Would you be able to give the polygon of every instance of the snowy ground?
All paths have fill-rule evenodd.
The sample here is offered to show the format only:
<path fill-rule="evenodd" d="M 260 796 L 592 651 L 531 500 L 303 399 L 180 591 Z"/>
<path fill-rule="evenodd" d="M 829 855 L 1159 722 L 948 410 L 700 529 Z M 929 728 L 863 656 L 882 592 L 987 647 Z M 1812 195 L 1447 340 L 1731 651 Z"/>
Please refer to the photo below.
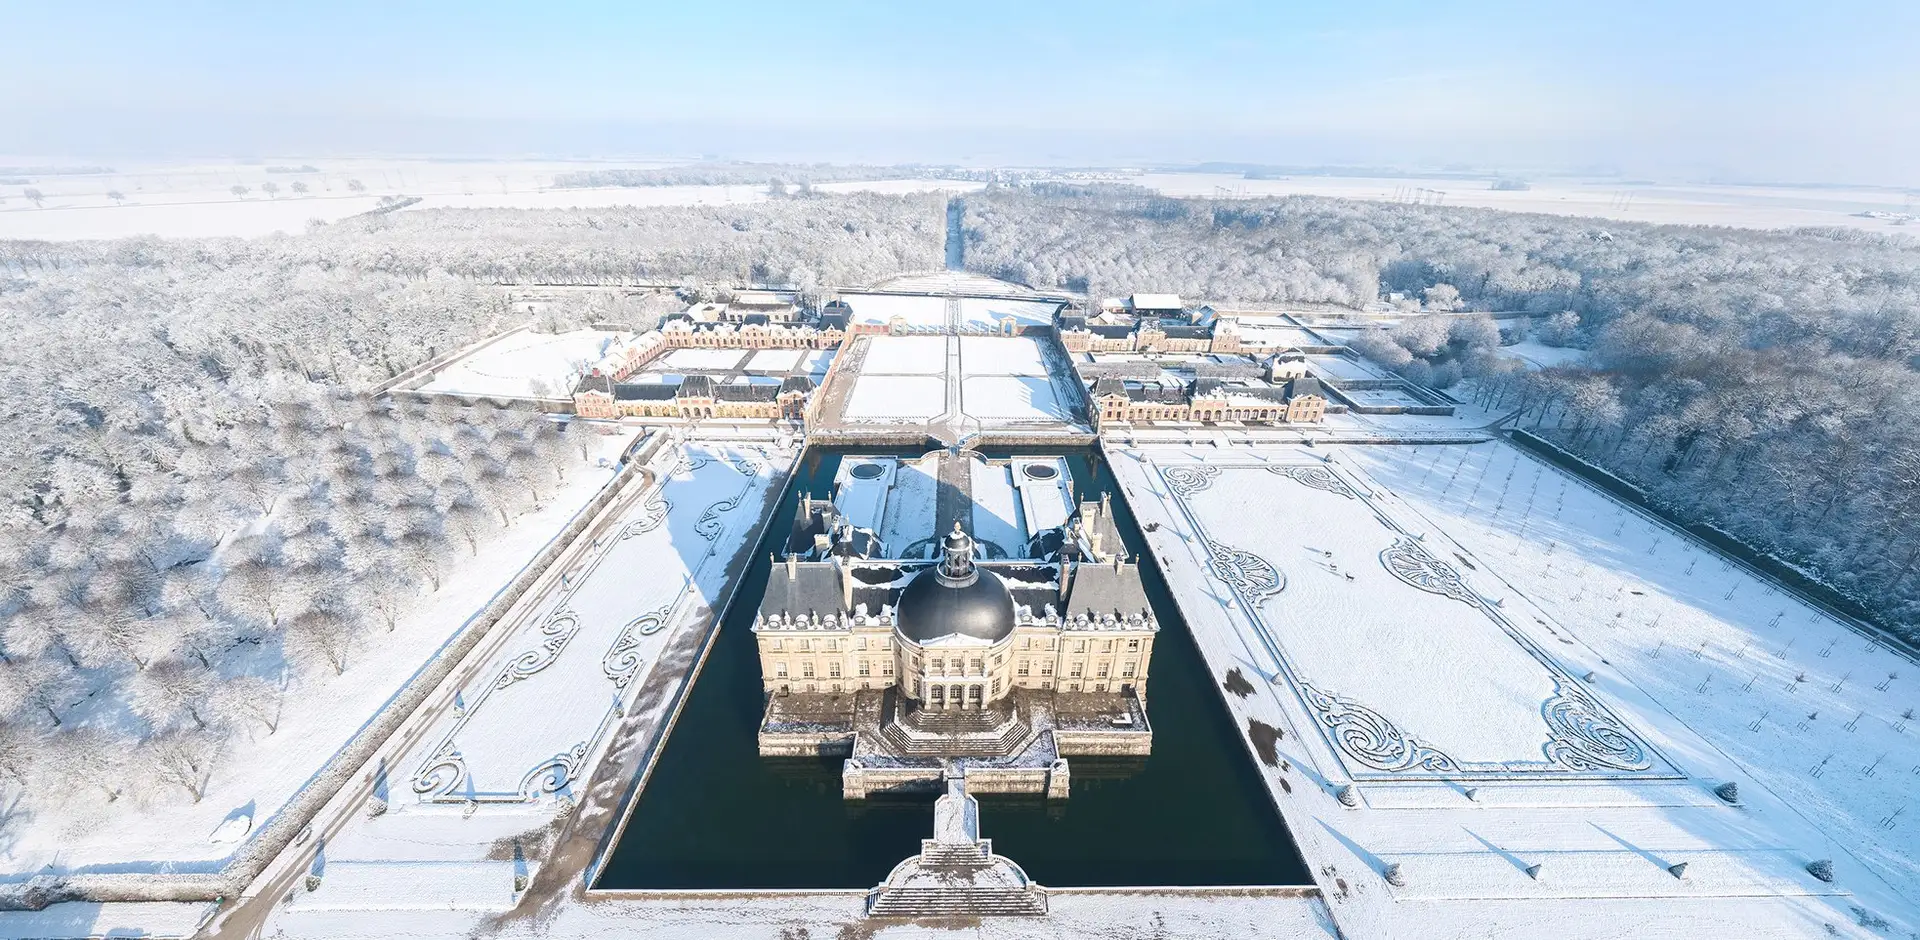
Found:
<path fill-rule="evenodd" d="M 947 381 L 939 376 L 885 375 L 862 375 L 855 384 L 845 412 L 847 418 L 855 420 L 894 422 L 904 421 L 913 422 L 927 421 L 938 417 L 947 411 Z"/>
<path fill-rule="evenodd" d="M 982 298 L 963 298 L 960 305 L 961 327 L 973 329 L 999 329 L 1007 318 L 1013 319 L 1017 327 L 1048 326 L 1053 322 L 1053 313 L 1060 305 L 1052 301 L 994 300 Z"/>
<path fill-rule="evenodd" d="M 379 815 L 361 811 L 364 795 L 350 788 L 324 810 L 315 847 L 291 850 L 226 916 L 220 936 L 399 936 L 395 924 L 408 923 L 423 936 L 464 936 L 477 920 L 512 908 L 524 897 L 525 880 L 552 856 L 545 844 L 557 815 L 571 815 L 574 804 L 600 805 L 608 791 L 585 786 L 617 733 L 630 743 L 619 760 L 630 759 L 632 743 L 661 730 L 671 688 L 680 684 L 732 578 L 743 546 L 754 535 L 794 456 L 791 447 L 746 442 L 669 445 L 648 464 L 649 480 L 636 480 L 519 605 L 488 642 L 432 699 L 369 774 L 365 795 L 386 800 Z M 306 888 L 308 874 L 320 876 L 316 889 Z"/>
<path fill-rule="evenodd" d="M 767 453 L 753 447 L 693 447 L 659 468 L 665 482 L 646 499 L 632 505 L 620 529 L 601 534 L 584 556 L 572 559 L 555 590 L 521 613 L 516 636 L 462 694 L 461 707 L 442 723 L 441 734 L 404 759 L 400 768 L 410 774 L 410 791 L 422 802 L 463 804 L 474 801 L 521 803 L 568 791 L 622 712 L 626 694 L 669 630 L 712 604 L 724 586 L 724 567 L 736 550 L 742 533 L 757 523 L 766 489 L 782 478 Z"/>
<path fill-rule="evenodd" d="M 995 375 L 974 375 L 963 380 L 963 400 L 967 414 L 987 421 L 1000 422 L 1065 422 L 1072 418 L 1069 409 L 1059 398 L 1050 380 L 1044 377 Z"/>
<path fill-rule="evenodd" d="M 1056 386 L 1045 365 L 1040 339 L 1029 337 L 993 337 L 945 335 L 875 336 L 855 340 L 865 349 L 858 372 L 843 372 L 840 382 L 853 384 L 838 417 L 848 422 L 872 424 L 922 423 L 944 418 L 948 423 L 991 428 L 998 426 L 1061 424 L 1073 421 L 1067 392 Z"/>
<path fill-rule="evenodd" d="M 1507 444 L 1458 448 L 1352 449 L 1342 455 L 1495 563 L 1506 581 L 1551 607 L 1561 622 L 1677 717 L 1810 818 L 1890 883 L 1901 885 L 1909 905 L 1920 906 L 1920 726 L 1903 715 L 1920 708 L 1920 666 L 1675 532 Z"/>
<path fill-rule="evenodd" d="M 0 878 L 88 871 L 214 871 L 246 845 L 246 836 L 263 828 L 363 726 L 533 558 L 611 478 L 615 468 L 581 468 L 573 469 L 555 497 L 482 543 L 477 553 L 449 564 L 440 588 L 404 615 L 393 630 L 371 633 L 342 676 L 326 670 L 292 673 L 278 730 L 236 739 L 216 765 L 204 798 L 195 804 L 172 798 L 101 803 L 82 793 L 58 818 L 16 813 L 6 820 L 6 838 L 0 841 Z M 631 436 L 602 437 L 597 456 L 615 461 Z"/>
<path fill-rule="evenodd" d="M 555 175 L 583 170 L 675 165 L 671 162 L 605 164 L 569 161 L 445 161 L 394 159 L 277 158 L 263 162 L 126 165 L 107 173 L 31 177 L 30 185 L 45 196 L 38 206 L 24 198 L 25 185 L 0 187 L 0 239 L 86 239 L 155 235 L 171 237 L 242 236 L 303 232 L 310 220 L 331 221 L 373 210 L 382 196 L 412 196 L 422 200 L 403 211 L 443 208 L 504 208 L 547 209 L 674 205 L 717 205 L 765 201 L 768 197 L 765 185 L 552 188 Z M 815 186 L 822 192 L 971 192 L 983 186 L 974 182 L 927 179 L 836 182 Z M 308 167 L 316 172 L 270 173 L 268 167 Z M 13 162 L 39 165 L 53 161 L 22 158 Z M 292 191 L 295 181 L 307 186 L 306 194 Z M 234 185 L 248 188 L 244 196 L 233 193 Z M 269 183 L 280 188 L 276 195 L 263 189 Z"/>
<path fill-rule="evenodd" d="M 1326 354 L 1314 354 L 1307 357 L 1310 368 L 1322 377 L 1338 382 L 1344 380 L 1377 380 L 1390 377 L 1385 373 L 1365 360 Z"/>
<path fill-rule="evenodd" d="M 1533 180 L 1528 191 L 1494 191 L 1487 180 L 1404 177 L 1386 178 L 1307 176 L 1260 180 L 1218 174 L 1150 173 L 1128 181 L 1169 195 L 1223 198 L 1265 198 L 1297 194 L 1389 202 L 1417 202 L 1653 223 L 1772 228 L 1806 225 L 1847 227 L 1889 233 L 1912 232 L 1912 226 L 1897 226 L 1888 220 L 1857 217 L 1854 213 L 1873 210 L 1920 217 L 1920 210 L 1910 193 L 1888 188 L 1767 185 L 1755 186 L 1558 179 Z"/>
<path fill-rule="evenodd" d="M 1138 447 L 1110 452 L 1114 470 L 1216 679 L 1237 669 L 1252 689 L 1222 694 L 1238 725 L 1278 729 L 1271 750 L 1249 745 L 1345 936 L 1618 936 L 1657 928 L 1677 936 L 1907 936 L 1916 918 L 1913 833 L 1892 811 L 1915 796 L 1914 754 L 1893 754 L 1908 738 L 1875 682 L 1912 665 L 1819 618 L 1615 502 L 1543 468 L 1503 443 L 1418 447 Z M 1750 732 L 1772 694 L 1781 708 L 1814 710 L 1815 689 L 1837 697 L 1801 732 L 1776 709 Z M 1807 862 L 1834 858 L 1834 884 L 1810 877 Z M 1725 805 L 1712 790 L 1728 780 L 1740 785 L 1739 806 Z M 1887 705 L 1844 725 L 1876 699 Z"/>
<path fill-rule="evenodd" d="M 908 327 L 938 330 L 948 327 L 950 323 L 947 299 L 942 297 L 899 294 L 860 293 L 842 293 L 839 298 L 851 307 L 851 324 L 887 325 L 896 316 L 902 318 Z"/>
<path fill-rule="evenodd" d="M 575 380 L 588 365 L 599 360 L 612 345 L 630 339 L 632 334 L 596 330 L 579 330 L 555 335 L 522 330 L 444 366 L 420 391 L 504 397 L 569 397 Z M 740 359 L 739 351 L 712 350 Z M 689 352 L 708 352 L 703 350 L 677 350 L 673 355 Z"/>
<path fill-rule="evenodd" d="M 960 339 L 962 356 L 968 376 L 994 375 L 1044 377 L 1048 372 L 1039 343 L 1025 338 L 1011 338 L 967 336 Z"/>
<path fill-rule="evenodd" d="M 877 337 L 869 342 L 869 349 L 863 365 L 863 373 L 873 375 L 932 375 L 944 372 L 947 364 L 948 339 L 943 336 L 907 336 L 903 337 Z"/>
<path fill-rule="evenodd" d="M 1586 355 L 1586 350 L 1569 347 L 1554 347 L 1532 340 L 1527 340 L 1522 342 L 1500 347 L 1498 351 L 1500 355 L 1520 359 L 1533 368 L 1545 368 L 1578 362 Z"/>

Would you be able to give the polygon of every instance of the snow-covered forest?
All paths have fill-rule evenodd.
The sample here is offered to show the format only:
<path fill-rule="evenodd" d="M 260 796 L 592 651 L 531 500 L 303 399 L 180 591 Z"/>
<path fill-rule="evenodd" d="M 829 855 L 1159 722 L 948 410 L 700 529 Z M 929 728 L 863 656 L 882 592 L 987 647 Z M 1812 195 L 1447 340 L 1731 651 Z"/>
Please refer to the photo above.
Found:
<path fill-rule="evenodd" d="M 1523 422 L 1634 482 L 1690 518 L 1712 522 L 1815 573 L 1878 614 L 1883 623 L 1920 636 L 1920 506 L 1920 240 L 1835 230 L 1770 231 L 1643 225 L 1490 211 L 1293 197 L 1280 200 L 1177 200 L 1126 187 L 1039 186 L 1024 190 L 991 189 L 967 198 L 967 262 L 972 269 L 1040 286 L 1061 285 L 1108 295 L 1155 289 L 1215 300 L 1358 304 L 1398 291 L 1416 298 L 1441 285 L 1449 307 L 1542 312 L 1537 332 L 1591 350 L 1585 365 L 1487 376 L 1488 404 L 1525 410 Z M 1454 360 L 1486 346 L 1485 326 L 1422 324 L 1416 320 L 1361 345 L 1396 366 L 1394 348 Z"/>
<path fill-rule="evenodd" d="M 635 279 L 860 281 L 940 263 L 942 199 L 864 195 L 784 199 L 744 206 L 570 211 L 406 211 L 317 227 L 300 237 L 0 244 L 0 373 L 6 377 L 0 542 L 0 792 L 18 783 L 29 800 L 199 799 L 232 741 L 274 733 L 290 675 L 349 671 L 408 608 L 433 595 L 450 568 L 548 497 L 588 458 L 594 437 L 529 412 L 373 401 L 362 392 L 412 366 L 524 319 L 511 312 L 494 282 L 609 283 Z"/>

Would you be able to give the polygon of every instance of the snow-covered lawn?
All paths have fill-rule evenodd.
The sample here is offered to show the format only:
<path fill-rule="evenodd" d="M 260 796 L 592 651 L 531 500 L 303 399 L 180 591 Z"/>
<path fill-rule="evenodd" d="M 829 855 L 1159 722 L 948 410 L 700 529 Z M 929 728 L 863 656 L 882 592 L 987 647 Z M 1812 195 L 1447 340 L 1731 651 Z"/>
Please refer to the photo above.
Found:
<path fill-rule="evenodd" d="M 575 558 L 554 591 L 524 611 L 516 634 L 462 693 L 460 709 L 402 763 L 413 793 L 422 801 L 462 804 L 472 801 L 523 802 L 570 789 L 602 746 L 669 630 L 711 607 L 725 587 L 725 569 L 744 533 L 758 523 L 767 488 L 783 478 L 768 450 L 752 446 L 696 445 L 657 465 L 664 478 L 655 490 L 630 505 L 618 528 L 599 537 L 592 549 Z"/>
<path fill-rule="evenodd" d="M 1040 376 L 1048 375 L 1041 348 L 1036 340 L 1025 337 L 988 337 L 966 336 L 960 339 L 961 344 L 963 371 L 965 375 Z"/>
<path fill-rule="evenodd" d="M 927 375 L 944 373 L 947 366 L 948 338 L 944 336 L 874 336 L 868 340 L 867 352 L 861 369 L 862 375 Z"/>
<path fill-rule="evenodd" d="M 744 368 L 751 372 L 783 374 L 793 371 L 798 367 L 807 350 L 790 350 L 768 349 L 755 352 Z"/>
<path fill-rule="evenodd" d="M 1575 482 L 1562 498 L 1555 473 L 1533 487 L 1529 460 L 1502 443 L 1442 446 L 1148 446 L 1109 451 L 1116 476 L 1211 671 L 1228 682 L 1222 699 L 1249 736 L 1249 750 L 1347 936 L 1627 936 L 1655 924 L 1675 936 L 1907 936 L 1915 921 L 1912 830 L 1894 810 L 1915 796 L 1914 760 L 1897 720 L 1866 704 L 1884 695 L 1863 671 L 1902 672 L 1905 665 L 1860 637 L 1794 619 L 1811 615 L 1721 561 Z M 1478 768 L 1454 752 L 1506 759 L 1528 725 L 1538 770 Z M 1712 625 L 1735 635 L 1679 639 L 1668 631 Z M 1807 865 L 1833 858 L 1834 882 L 1814 879 Z M 1782 610 L 1781 633 L 1764 649 L 1758 636 Z M 1725 782 L 1739 785 L 1737 806 L 1714 793 Z M 1816 688 L 1840 698 L 1812 713 Z M 1323 675 L 1367 692 L 1320 687 Z M 1863 661 L 1836 666 L 1850 642 Z M 1470 612 L 1492 626 L 1464 631 Z M 1751 608 L 1713 608 L 1744 596 Z M 1720 714 L 1701 702 L 1733 700 Z"/>
<path fill-rule="evenodd" d="M 1276 323 L 1272 325 L 1251 324 L 1247 321 L 1253 318 L 1242 318 L 1239 333 L 1243 346 L 1265 349 L 1280 349 L 1327 345 L 1327 341 L 1297 326 Z"/>
<path fill-rule="evenodd" d="M 887 294 L 879 293 L 843 293 L 839 297 L 850 306 L 852 311 L 851 323 L 887 325 L 894 316 L 902 317 L 909 327 L 944 328 L 949 324 L 947 299 L 942 297 Z"/>
<path fill-rule="evenodd" d="M 1209 567 L 1234 590 L 1232 600 L 1248 609 L 1271 658 L 1257 664 L 1264 673 L 1284 672 L 1301 693 L 1303 706 L 1321 716 L 1327 747 L 1351 777 L 1434 773 L 1456 779 L 1476 775 L 1672 775 L 1632 728 L 1582 688 L 1559 660 L 1514 628 L 1508 618 L 1530 616 L 1520 598 L 1482 597 L 1464 582 L 1455 567 L 1470 564 L 1440 536 L 1394 518 L 1362 484 L 1311 458 L 1293 464 L 1223 455 L 1191 463 L 1159 462 L 1161 481 L 1209 556 Z M 1358 716 L 1391 734 L 1398 746 L 1353 747 L 1348 735 Z M 1577 709 L 1592 729 L 1554 722 L 1556 709 Z"/>
<path fill-rule="evenodd" d="M 1503 442 L 1466 447 L 1350 448 L 1340 454 L 1497 565 L 1501 578 L 1554 610 L 1556 618 L 1679 719 L 1804 813 L 1920 906 L 1920 721 L 1903 716 L 1920 713 L 1920 666 L 1675 532 Z"/>
<path fill-rule="evenodd" d="M 1307 357 L 1312 370 L 1322 376 L 1336 381 L 1345 380 L 1376 380 L 1390 377 L 1385 373 L 1362 359 L 1351 359 L 1343 356 L 1323 354 L 1314 354 Z"/>
<path fill-rule="evenodd" d="M 100 802 L 87 787 L 59 812 L 9 817 L 0 846 L 0 879 L 76 871 L 216 871 L 277 813 L 446 644 L 586 505 L 615 472 L 612 465 L 600 469 L 578 468 L 543 506 L 481 542 L 476 554 L 450 562 L 439 588 L 402 616 L 393 630 L 370 633 L 342 676 L 325 670 L 290 673 L 280 724 L 271 735 L 260 727 L 234 740 L 215 766 L 203 798 L 191 804 L 182 795 Z M 613 461 L 632 437 L 600 437 L 597 455 Z"/>
<path fill-rule="evenodd" d="M 1586 351 L 1578 348 L 1549 346 L 1534 340 L 1527 340 L 1522 342 L 1500 347 L 1498 353 L 1505 356 L 1521 359 L 1533 368 L 1547 368 L 1577 362 L 1585 356 Z"/>
<path fill-rule="evenodd" d="M 857 378 L 845 411 L 847 419 L 867 421 L 923 421 L 937 417 L 947 410 L 946 379 L 940 376 L 863 375 Z"/>
<path fill-rule="evenodd" d="M 748 356 L 745 351 L 737 349 L 711 349 L 687 348 L 672 351 L 665 358 L 664 363 L 667 367 L 677 370 L 701 370 L 724 371 L 734 369 Z"/>
<path fill-rule="evenodd" d="M 420 391 L 504 397 L 563 397 L 571 393 L 574 379 L 589 364 L 597 361 L 615 344 L 631 337 L 627 333 L 593 330 L 581 330 L 558 334 L 545 334 L 528 331 L 518 332 L 444 366 Z M 726 350 L 738 359 L 738 352 Z"/>
<path fill-rule="evenodd" d="M 1060 305 L 1052 301 L 1000 300 L 968 297 L 960 300 L 961 327 L 980 329 L 999 329 L 1004 318 L 1013 318 L 1018 326 L 1045 326 L 1053 323 L 1053 313 Z"/>
<path fill-rule="evenodd" d="M 1044 377 L 981 375 L 964 378 L 962 394 L 965 412 L 970 416 L 986 420 L 1012 423 L 1027 422 L 1058 422 L 1070 420 L 1071 414 L 1057 395 L 1050 379 Z"/>

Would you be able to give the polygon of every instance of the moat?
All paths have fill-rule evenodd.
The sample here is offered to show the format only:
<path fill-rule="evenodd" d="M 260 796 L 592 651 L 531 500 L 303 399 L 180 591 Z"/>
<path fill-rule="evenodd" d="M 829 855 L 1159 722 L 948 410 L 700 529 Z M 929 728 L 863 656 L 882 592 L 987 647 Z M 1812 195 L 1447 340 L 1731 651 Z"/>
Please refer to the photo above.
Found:
<path fill-rule="evenodd" d="M 1163 630 L 1153 655 L 1153 687 L 1147 709 L 1156 732 L 1152 754 L 1143 758 L 1075 758 L 1071 799 L 982 795 L 981 833 L 1039 883 L 1051 886 L 1309 884 L 1308 870 L 1266 794 L 1246 746 L 1220 698 L 1219 678 L 1209 675 L 1100 456 L 1084 451 L 1068 455 L 1077 493 L 1089 500 L 1109 492 L 1128 552 L 1141 556 L 1146 592 Z M 707 660 L 596 885 L 602 888 L 868 888 L 885 878 L 895 864 L 917 851 L 933 820 L 933 796 L 843 799 L 840 758 L 772 758 L 759 756 L 755 740 L 764 705 L 755 641 L 749 630 L 769 568 L 751 564 Z M 856 451 L 808 450 L 754 558 L 763 560 L 780 545 L 801 494 L 826 498 L 843 453 L 876 453 L 864 447 Z"/>

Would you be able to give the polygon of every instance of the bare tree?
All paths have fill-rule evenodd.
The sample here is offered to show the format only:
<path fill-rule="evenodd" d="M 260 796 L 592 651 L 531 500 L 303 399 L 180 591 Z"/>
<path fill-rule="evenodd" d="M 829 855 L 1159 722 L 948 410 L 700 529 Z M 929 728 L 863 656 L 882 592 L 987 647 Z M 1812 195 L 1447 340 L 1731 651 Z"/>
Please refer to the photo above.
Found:
<path fill-rule="evenodd" d="M 127 679 L 125 690 L 129 707 L 152 727 L 162 730 L 176 726 L 185 718 L 197 729 L 204 729 L 209 725 L 203 712 L 209 708 L 208 698 L 215 687 L 216 677 L 211 670 L 197 662 L 175 658 L 156 661 Z"/>
<path fill-rule="evenodd" d="M 230 192 L 238 198 L 244 199 L 250 191 L 249 188 L 243 185 L 236 184 L 230 188 Z"/>
<path fill-rule="evenodd" d="M 37 208 L 43 207 L 45 197 L 43 192 L 36 188 L 29 187 L 24 189 L 22 195 L 30 201 L 34 203 Z"/>
<path fill-rule="evenodd" d="M 70 790 L 77 785 L 87 785 L 98 788 L 110 802 L 117 800 L 124 789 L 123 782 L 129 757 L 137 748 L 137 741 L 128 735 L 100 727 L 77 725 L 60 729 L 41 740 L 42 758 L 38 768 L 41 778 L 40 787 L 48 792 Z"/>
<path fill-rule="evenodd" d="M 310 190 L 309 185 L 303 181 L 296 180 L 290 184 L 290 188 L 293 193 L 297 195 L 306 195 Z"/>
<path fill-rule="evenodd" d="M 210 700 L 210 709 L 218 720 L 229 723 L 244 723 L 248 721 L 258 721 L 266 727 L 269 734 L 276 732 L 281 719 L 284 698 L 282 688 L 272 681 L 256 676 L 241 676 L 222 683 L 215 689 Z"/>
<path fill-rule="evenodd" d="M 134 759 L 155 782 L 181 787 L 197 803 L 204 797 L 212 770 L 226 743 L 225 735 L 215 729 L 174 728 L 149 737 L 135 750 Z"/>
<path fill-rule="evenodd" d="M 267 181 L 260 186 L 261 190 L 266 193 L 272 198 L 277 198 L 279 190 L 279 186 L 275 183 L 271 181 Z"/>
<path fill-rule="evenodd" d="M 344 673 L 351 652 L 363 629 L 363 622 L 356 616 L 329 606 L 319 606 L 305 611 L 287 621 L 282 644 L 294 660 L 309 664 L 326 664 L 337 675 Z"/>

